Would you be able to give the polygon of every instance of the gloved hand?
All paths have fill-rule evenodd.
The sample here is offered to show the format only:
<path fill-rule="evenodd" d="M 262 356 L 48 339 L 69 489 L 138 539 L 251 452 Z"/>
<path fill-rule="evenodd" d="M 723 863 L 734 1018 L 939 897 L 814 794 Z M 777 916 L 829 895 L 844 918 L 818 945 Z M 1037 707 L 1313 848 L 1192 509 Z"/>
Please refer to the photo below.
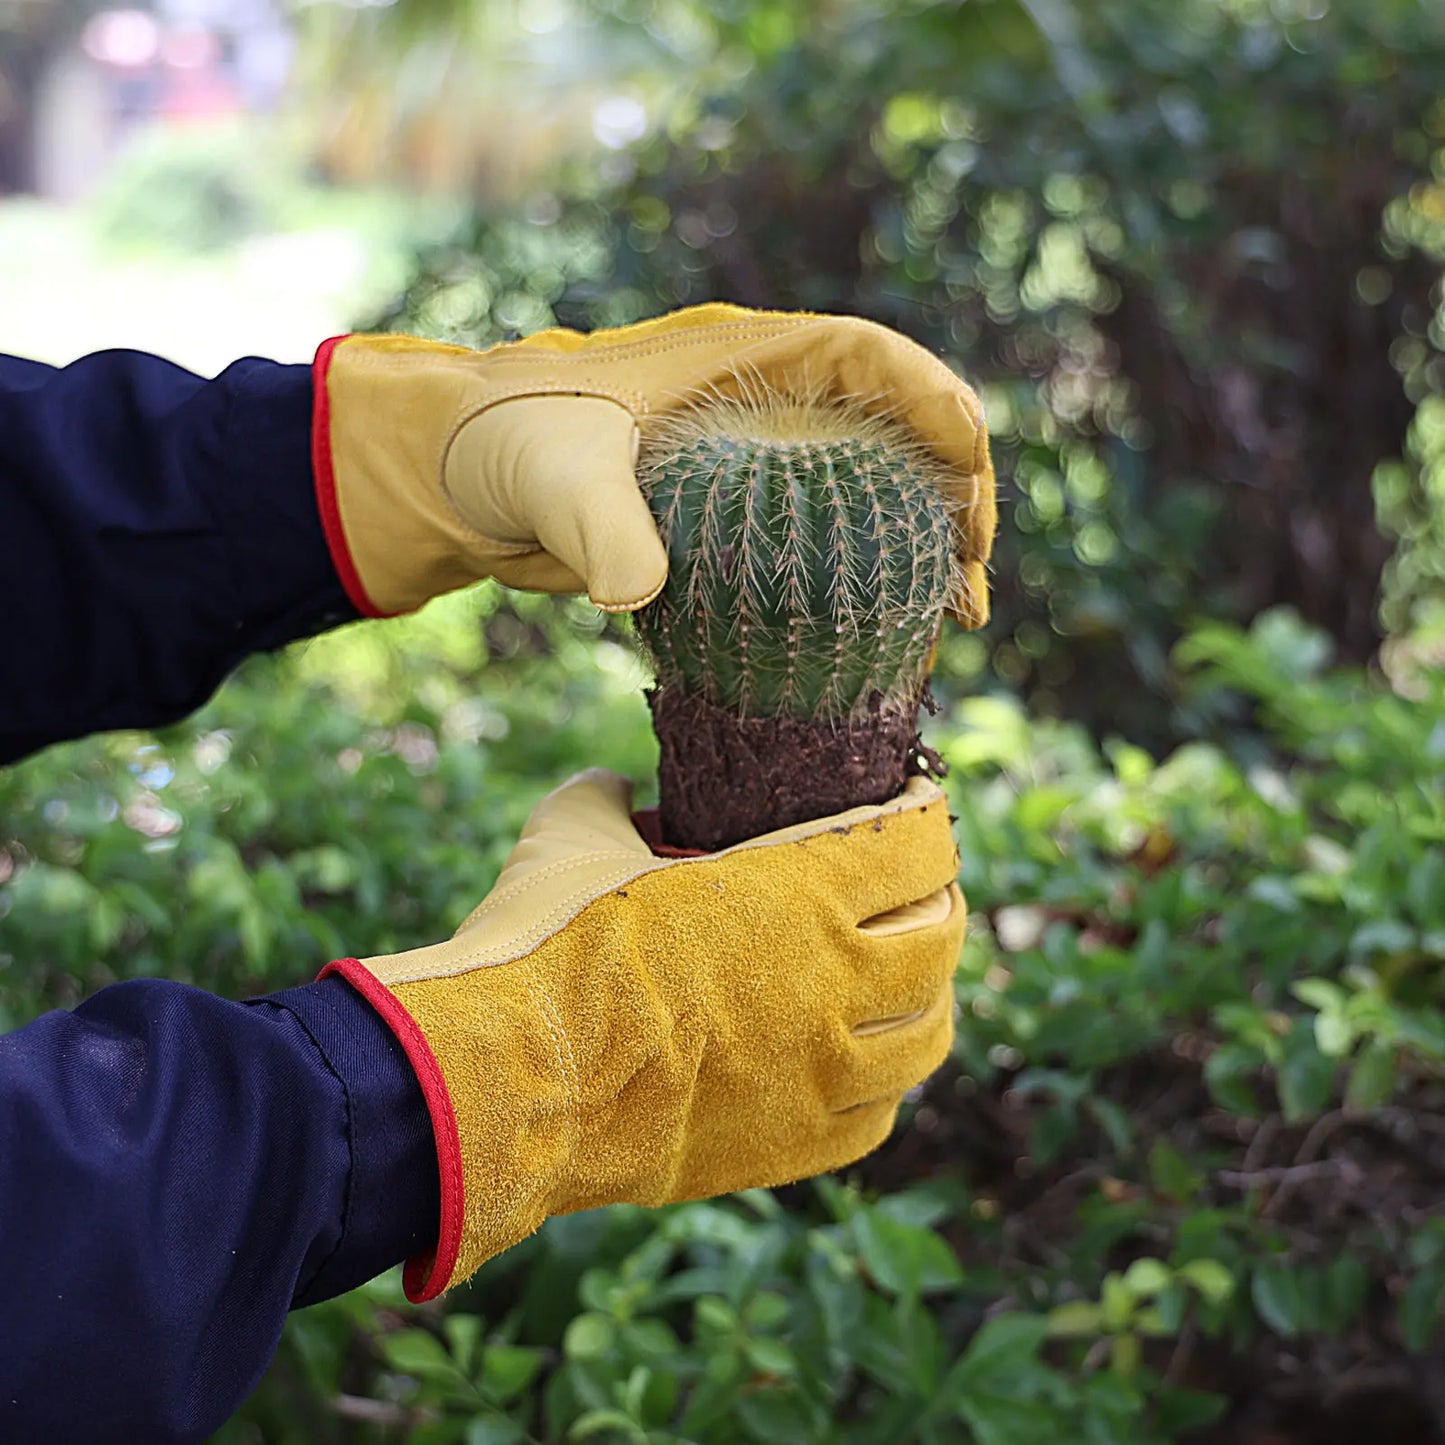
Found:
<path fill-rule="evenodd" d="M 917 777 L 896 800 L 787 829 L 707 856 L 672 861 L 652 855 L 629 815 L 629 783 L 595 769 L 573 779 L 539 803 L 490 895 L 447 942 L 395 955 L 330 964 L 370 1001 L 399 1037 L 422 1084 L 437 1141 L 442 1203 L 436 1250 L 407 1264 L 404 1286 L 414 1301 L 433 1297 L 536 1229 L 546 1217 L 614 1202 L 654 1205 L 795 1180 L 852 1162 L 888 1135 L 901 1097 L 943 1061 L 952 1035 L 952 976 L 966 922 L 946 802 L 936 785 Z"/>
<path fill-rule="evenodd" d="M 586 334 L 556 329 L 481 352 L 399 336 L 355 336 L 327 342 L 317 354 L 314 465 L 322 515 L 336 568 L 356 608 L 371 617 L 412 610 L 434 596 L 489 575 L 520 589 L 587 593 L 604 610 L 631 611 L 656 597 L 666 577 L 667 557 L 633 476 L 640 426 L 699 397 L 753 388 L 849 397 L 901 420 L 950 467 L 956 479 L 956 531 L 963 581 L 952 610 L 968 626 L 987 620 L 986 566 L 995 527 L 994 481 L 981 406 L 973 391 L 928 351 L 881 325 L 856 318 L 753 311 L 713 303 L 620 329 Z"/>

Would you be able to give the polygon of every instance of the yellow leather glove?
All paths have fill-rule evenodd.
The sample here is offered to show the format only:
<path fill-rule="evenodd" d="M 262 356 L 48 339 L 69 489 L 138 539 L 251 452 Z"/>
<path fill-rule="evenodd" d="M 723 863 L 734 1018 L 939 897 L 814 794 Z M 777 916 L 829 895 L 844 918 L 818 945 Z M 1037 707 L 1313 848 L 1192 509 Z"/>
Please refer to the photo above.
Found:
<path fill-rule="evenodd" d="M 404 1045 L 426 1096 L 437 1144 L 442 1204 L 436 1250 L 409 1262 L 403 1280 L 412 1300 L 430 1299 L 536 1229 L 546 1217 L 614 1202 L 654 1205 L 795 1180 L 854 1161 L 888 1136 L 901 1096 L 943 1061 L 952 1035 L 952 976 L 966 923 L 946 802 L 935 784 L 918 777 L 898 799 L 767 835 L 715 854 L 678 860 L 654 857 L 629 816 L 629 783 L 597 769 L 573 779 L 539 803 L 490 895 L 448 942 L 395 955 L 332 963 L 379 1011 Z"/>
<path fill-rule="evenodd" d="M 630 611 L 655 598 L 666 578 L 667 557 L 633 476 L 640 427 L 693 399 L 761 384 L 777 392 L 847 396 L 904 422 L 954 473 L 962 583 L 952 610 L 968 626 L 987 620 L 986 568 L 996 523 L 993 477 L 982 410 L 974 392 L 928 351 L 885 327 L 858 318 L 764 312 L 711 303 L 624 328 L 586 334 L 556 329 L 481 352 L 399 336 L 351 336 L 327 342 L 316 356 L 313 458 L 321 513 L 338 573 L 358 611 L 376 617 L 414 609 L 431 597 L 490 575 L 518 589 L 587 593 L 603 610 Z"/>

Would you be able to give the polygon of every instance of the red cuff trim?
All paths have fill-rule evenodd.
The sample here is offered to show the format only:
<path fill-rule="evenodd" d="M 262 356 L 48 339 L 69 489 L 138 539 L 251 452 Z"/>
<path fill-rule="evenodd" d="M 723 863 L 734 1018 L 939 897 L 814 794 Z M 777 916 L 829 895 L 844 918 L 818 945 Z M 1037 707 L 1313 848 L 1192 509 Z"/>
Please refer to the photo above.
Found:
<path fill-rule="evenodd" d="M 331 411 L 328 377 L 332 357 L 337 345 L 349 338 L 341 336 L 328 339 L 318 348 L 312 367 L 313 385 L 312 458 L 316 501 L 334 568 L 353 606 L 365 617 L 391 616 L 375 606 L 363 586 L 346 538 L 338 506 L 330 435 Z"/>
<path fill-rule="evenodd" d="M 459 1253 L 465 1209 L 465 1195 L 458 1124 L 445 1079 L 424 1034 L 393 993 L 355 958 L 332 961 L 317 977 L 339 974 L 377 1011 L 401 1043 L 421 1086 L 432 1124 L 437 1153 L 440 1182 L 440 1219 L 438 1240 L 434 1250 L 414 1256 L 405 1263 L 403 1281 L 405 1293 L 412 1302 L 421 1303 L 438 1296 L 451 1284 Z"/>

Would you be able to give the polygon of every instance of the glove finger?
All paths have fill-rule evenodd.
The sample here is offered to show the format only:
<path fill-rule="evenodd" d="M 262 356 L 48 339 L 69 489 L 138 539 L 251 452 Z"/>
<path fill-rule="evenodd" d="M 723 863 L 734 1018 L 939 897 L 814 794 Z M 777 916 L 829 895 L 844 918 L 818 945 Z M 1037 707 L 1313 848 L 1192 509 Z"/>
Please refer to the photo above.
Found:
<path fill-rule="evenodd" d="M 603 768 L 591 768 L 577 774 L 544 796 L 535 806 L 519 837 L 522 842 L 543 837 L 564 838 L 579 850 L 617 848 L 651 857 L 650 851 L 631 820 L 632 783 L 628 778 Z"/>
<path fill-rule="evenodd" d="M 912 1015 L 890 1023 L 882 1020 L 876 1030 L 855 1038 L 847 1067 L 841 1071 L 832 1091 L 831 1101 L 835 1110 L 844 1111 L 883 1099 L 896 1099 L 931 1075 L 947 1059 L 954 1033 L 954 1002 L 951 978 L 934 995 L 928 1005 Z"/>
<path fill-rule="evenodd" d="M 667 554 L 633 472 L 636 432 L 629 415 L 617 406 L 582 399 L 577 404 L 606 407 L 610 438 L 589 455 L 558 445 L 539 458 L 536 485 L 548 504 L 537 516 L 537 534 L 545 549 L 585 580 L 589 597 L 603 611 L 633 611 L 655 598 L 665 584 L 668 568 Z"/>
<path fill-rule="evenodd" d="M 857 925 L 860 931 L 872 937 L 891 937 L 918 931 L 946 921 L 962 898 L 955 898 L 956 885 L 950 885 L 924 897 L 864 919 Z"/>
<path fill-rule="evenodd" d="M 964 627 L 972 629 L 984 626 L 988 622 L 990 614 L 990 599 L 987 568 L 985 561 L 966 561 L 961 564 L 948 606 L 949 615 Z"/>
<path fill-rule="evenodd" d="M 460 953 L 447 947 L 450 961 L 440 971 L 455 971 L 458 960 L 471 966 L 518 957 L 569 920 L 567 909 L 539 905 L 539 897 L 550 898 L 553 905 L 559 891 L 576 906 L 655 866 L 651 851 L 632 823 L 630 811 L 632 785 L 625 777 L 596 767 L 578 774 L 537 803 L 491 892 L 458 928 L 457 939 L 466 938 Z"/>
<path fill-rule="evenodd" d="M 826 1158 L 812 1172 L 819 1173 L 842 1168 L 871 1153 L 887 1140 L 895 1125 L 901 1095 L 896 1094 L 892 1097 L 864 1102 L 834 1114 L 826 1148 Z"/>
<path fill-rule="evenodd" d="M 776 1187 L 845 1167 L 877 1148 L 892 1132 L 902 1091 L 890 1097 L 867 1101 L 857 1107 L 824 1112 L 814 1110 L 792 1120 L 786 1134 L 767 1129 L 767 1120 L 739 1121 L 737 1132 L 715 1151 L 729 1162 L 723 1175 L 709 1169 L 699 1177 L 682 1176 L 670 1197 L 685 1199 L 762 1185 Z M 758 1160 L 760 1145 L 766 1156 L 766 1163 Z"/>
<path fill-rule="evenodd" d="M 855 1037 L 881 1031 L 883 1022 L 909 1017 L 930 1006 L 941 989 L 952 980 L 962 948 L 966 925 L 966 909 L 961 895 L 956 888 L 949 893 L 954 909 L 944 921 L 913 933 L 869 941 L 868 946 L 858 951 L 840 1013 Z"/>

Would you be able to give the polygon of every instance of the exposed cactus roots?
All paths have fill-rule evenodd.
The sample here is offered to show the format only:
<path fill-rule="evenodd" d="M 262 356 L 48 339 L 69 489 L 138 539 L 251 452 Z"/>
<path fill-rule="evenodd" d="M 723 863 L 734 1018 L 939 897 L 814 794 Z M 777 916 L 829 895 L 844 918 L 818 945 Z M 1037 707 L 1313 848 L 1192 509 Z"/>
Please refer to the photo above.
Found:
<path fill-rule="evenodd" d="M 660 780 L 663 833 L 670 845 L 710 849 L 898 794 L 917 752 L 916 716 L 955 572 L 950 506 L 935 463 L 896 426 L 839 400 L 786 400 L 746 393 L 741 399 L 713 399 L 673 415 L 644 441 L 638 477 L 669 553 L 670 573 L 660 597 L 637 614 L 637 628 L 657 670 L 652 712 L 662 751 Z"/>
<path fill-rule="evenodd" d="M 920 766 L 915 702 L 906 711 L 876 709 L 870 714 L 839 722 L 812 722 L 780 717 L 748 718 L 685 691 L 652 691 L 648 697 L 660 746 L 659 780 L 662 838 L 709 852 L 779 828 L 894 798 Z"/>

